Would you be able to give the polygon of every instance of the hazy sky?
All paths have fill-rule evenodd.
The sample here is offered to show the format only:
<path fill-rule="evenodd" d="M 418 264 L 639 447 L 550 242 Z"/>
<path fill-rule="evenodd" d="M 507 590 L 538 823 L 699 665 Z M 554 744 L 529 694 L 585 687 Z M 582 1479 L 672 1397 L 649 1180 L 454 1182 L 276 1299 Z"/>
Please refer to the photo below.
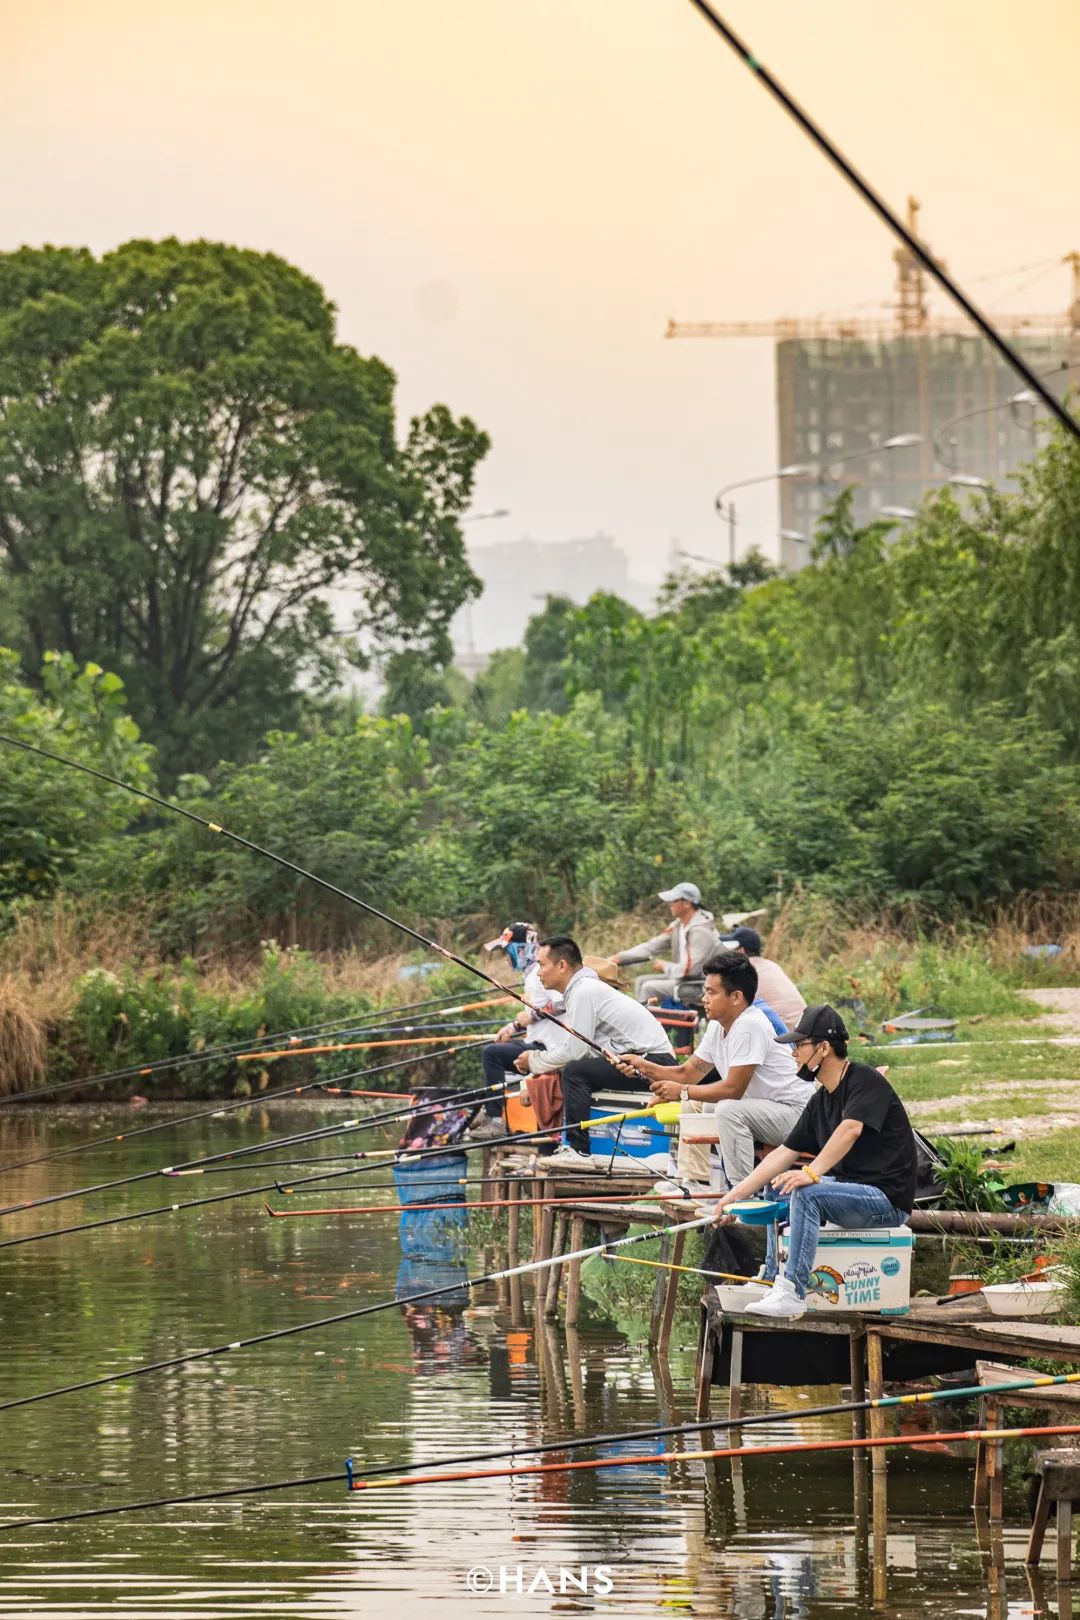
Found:
<path fill-rule="evenodd" d="M 765 340 L 663 342 L 667 316 L 733 318 L 843 311 L 890 296 L 893 240 L 684 0 L 186 0 L 174 5 L 130 0 L 0 0 L 0 248 L 49 241 L 105 249 L 133 236 L 212 237 L 280 253 L 320 280 L 339 307 L 341 336 L 396 368 L 403 416 L 437 399 L 474 416 L 493 436 L 475 507 L 510 507 L 510 518 L 477 527 L 475 539 L 615 534 L 644 578 L 661 574 L 673 536 L 691 551 L 723 553 L 712 501 L 719 485 L 776 467 L 771 344 Z M 1008 298 L 1034 271 L 979 282 L 975 277 L 1043 262 L 1080 246 L 1080 5 L 1068 0 L 725 0 L 723 14 L 898 208 L 915 191 L 926 237 L 988 307 L 1064 308 L 1068 273 L 1056 268 Z M 771 544 L 777 523 L 774 489 L 741 498 L 744 538 Z"/>

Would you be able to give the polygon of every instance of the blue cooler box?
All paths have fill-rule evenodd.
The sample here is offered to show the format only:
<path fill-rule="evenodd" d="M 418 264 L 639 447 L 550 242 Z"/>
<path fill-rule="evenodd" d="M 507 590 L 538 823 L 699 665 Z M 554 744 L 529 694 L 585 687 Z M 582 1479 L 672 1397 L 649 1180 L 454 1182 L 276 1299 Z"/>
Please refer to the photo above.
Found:
<path fill-rule="evenodd" d="M 626 1156 L 639 1160 L 650 1168 L 663 1169 L 667 1163 L 674 1128 L 658 1123 L 652 1116 L 605 1126 L 588 1132 L 593 1154 L 603 1157 L 611 1156 L 613 1150 L 620 1156 Z M 589 1117 L 595 1120 L 612 1114 L 629 1112 L 648 1107 L 655 1100 L 650 1093 L 603 1092 L 595 1094 Z"/>

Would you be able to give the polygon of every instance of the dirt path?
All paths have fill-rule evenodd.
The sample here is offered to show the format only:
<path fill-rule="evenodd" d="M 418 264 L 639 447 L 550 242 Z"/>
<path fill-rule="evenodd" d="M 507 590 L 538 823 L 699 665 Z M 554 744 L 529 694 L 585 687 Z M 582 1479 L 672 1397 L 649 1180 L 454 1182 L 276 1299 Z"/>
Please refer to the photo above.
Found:
<path fill-rule="evenodd" d="M 942 1098 L 907 1103 L 908 1112 L 921 1128 L 932 1133 L 935 1120 L 947 1131 L 996 1127 L 1010 1137 L 1029 1138 L 1080 1127 L 1080 1081 L 1026 1080 L 1022 1081 L 992 1081 L 975 1092 L 965 1092 Z M 1020 992 L 1043 1009 L 1038 1026 L 1054 1033 L 1055 1038 L 1080 1036 L 1080 986 L 1025 990 Z M 1018 1116 L 1007 1112 L 1009 1094 L 1030 1096 L 1036 1091 L 1046 1104 L 1038 1115 Z M 939 1120 L 940 1114 L 971 1106 L 972 1118 Z M 1002 1107 L 1002 1112 L 989 1112 L 988 1105 Z"/>
<path fill-rule="evenodd" d="M 1028 989 L 1020 993 L 1045 1010 L 1039 1023 L 1063 1033 L 1080 1034 L 1080 987 L 1060 987 L 1062 988 Z"/>

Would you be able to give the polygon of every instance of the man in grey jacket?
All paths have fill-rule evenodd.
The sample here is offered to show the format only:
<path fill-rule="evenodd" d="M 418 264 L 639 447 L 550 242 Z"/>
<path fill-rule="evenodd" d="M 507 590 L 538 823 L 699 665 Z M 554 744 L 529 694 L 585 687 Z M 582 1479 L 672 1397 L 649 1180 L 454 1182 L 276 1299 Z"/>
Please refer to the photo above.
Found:
<path fill-rule="evenodd" d="M 611 960 L 615 965 L 652 961 L 652 972 L 634 978 L 634 995 L 639 1002 L 646 1005 L 651 999 L 676 998 L 679 981 L 700 978 L 704 962 L 718 950 L 719 940 L 712 913 L 702 908 L 700 890 L 692 882 L 681 882 L 669 890 L 660 892 L 658 898 L 668 903 L 673 921 L 660 934 L 614 955 Z"/>

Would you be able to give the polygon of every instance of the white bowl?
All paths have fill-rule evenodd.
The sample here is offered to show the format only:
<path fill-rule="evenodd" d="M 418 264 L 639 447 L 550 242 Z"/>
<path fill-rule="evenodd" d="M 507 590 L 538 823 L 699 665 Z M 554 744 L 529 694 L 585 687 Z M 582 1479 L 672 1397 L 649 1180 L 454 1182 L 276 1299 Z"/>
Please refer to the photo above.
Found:
<path fill-rule="evenodd" d="M 982 1292 L 993 1314 L 1005 1317 L 1040 1316 L 1054 1314 L 1063 1308 L 1066 1290 L 1058 1284 L 1053 1282 L 1015 1283 L 984 1286 Z"/>
<path fill-rule="evenodd" d="M 720 1309 L 729 1312 L 745 1310 L 746 1306 L 762 1298 L 771 1291 L 770 1286 L 763 1283 L 753 1283 L 745 1285 L 717 1285 L 716 1291 Z"/>

